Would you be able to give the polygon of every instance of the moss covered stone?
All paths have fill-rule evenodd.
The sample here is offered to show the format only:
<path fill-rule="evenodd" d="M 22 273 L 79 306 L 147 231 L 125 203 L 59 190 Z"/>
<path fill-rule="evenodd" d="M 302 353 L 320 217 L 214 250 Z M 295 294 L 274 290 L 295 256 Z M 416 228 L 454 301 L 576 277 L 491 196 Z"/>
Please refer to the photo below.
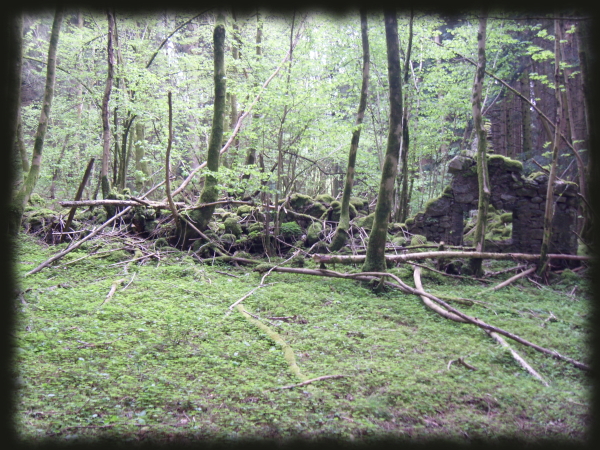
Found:
<path fill-rule="evenodd" d="M 327 208 L 322 204 L 318 202 L 314 202 L 316 203 L 313 203 L 307 208 L 305 212 L 306 214 L 316 218 L 320 218 L 321 216 L 327 212 Z"/>
<path fill-rule="evenodd" d="M 412 236 L 410 243 L 412 246 L 416 246 L 425 244 L 427 243 L 427 239 L 425 236 L 416 234 Z"/>
<path fill-rule="evenodd" d="M 357 219 L 356 222 L 357 226 L 367 229 L 372 229 L 375 216 L 375 213 L 372 213 L 368 215 Z"/>
<path fill-rule="evenodd" d="M 314 244 L 319 241 L 319 235 L 323 229 L 322 223 L 318 222 L 313 222 L 308 228 L 307 232 L 306 243 L 308 246 L 312 246 Z"/>
<path fill-rule="evenodd" d="M 313 199 L 317 202 L 325 203 L 330 204 L 335 200 L 331 195 L 327 194 L 319 194 Z"/>
<path fill-rule="evenodd" d="M 500 165 L 504 165 L 505 168 L 510 170 L 517 171 L 523 171 L 523 164 L 519 161 L 497 154 L 492 155 L 488 155 L 488 166 Z"/>
<path fill-rule="evenodd" d="M 223 234 L 220 238 L 221 242 L 229 245 L 233 245 L 236 241 L 236 237 L 234 234 L 226 233 L 227 234 Z"/>
<path fill-rule="evenodd" d="M 503 224 L 512 223 L 513 219 L 513 215 L 510 211 L 506 213 L 500 215 L 500 219 Z"/>
<path fill-rule="evenodd" d="M 367 205 L 367 201 L 361 198 L 357 197 L 351 197 L 350 201 L 350 205 L 354 206 L 355 210 L 360 210 L 364 209 Z"/>
<path fill-rule="evenodd" d="M 252 212 L 252 207 L 249 205 L 240 205 L 236 210 L 236 214 L 241 217 L 245 217 L 248 215 Z"/>
<path fill-rule="evenodd" d="M 298 193 L 295 193 L 290 196 L 289 203 L 292 208 L 296 211 L 301 211 L 306 206 L 313 202 L 310 196 Z"/>
<path fill-rule="evenodd" d="M 301 227 L 295 222 L 285 222 L 287 223 L 282 223 L 280 226 L 280 231 L 283 236 L 287 237 L 291 237 L 298 236 L 303 234 L 303 231 Z"/>
<path fill-rule="evenodd" d="M 226 232 L 232 234 L 237 238 L 238 237 L 242 234 L 242 229 L 240 225 L 235 217 L 228 217 L 224 222 L 224 227 Z"/>

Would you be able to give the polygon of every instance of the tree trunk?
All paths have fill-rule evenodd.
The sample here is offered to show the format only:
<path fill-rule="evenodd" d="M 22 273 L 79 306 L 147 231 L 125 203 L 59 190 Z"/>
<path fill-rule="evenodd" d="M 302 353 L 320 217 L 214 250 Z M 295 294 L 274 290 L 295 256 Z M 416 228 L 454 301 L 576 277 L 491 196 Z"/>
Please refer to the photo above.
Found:
<path fill-rule="evenodd" d="M 207 155 L 207 168 L 212 172 L 218 172 L 220 152 L 222 142 L 224 126 L 224 116 L 226 101 L 225 46 L 225 28 L 223 15 L 219 12 L 213 34 L 214 50 L 214 79 L 215 89 L 213 115 L 213 119 Z M 205 176 L 204 187 L 199 199 L 199 203 L 210 203 L 216 201 L 218 197 L 217 178 L 213 175 L 209 173 Z M 196 223 L 196 227 L 202 232 L 206 229 L 215 209 L 214 205 L 212 206 L 206 206 L 195 209 L 190 215 Z"/>
<path fill-rule="evenodd" d="M 479 23 L 478 38 L 478 60 L 473 88 L 472 105 L 474 124 L 474 129 L 478 138 L 477 149 L 477 167 L 479 191 L 478 208 L 478 213 L 474 239 L 474 242 L 477 252 L 484 252 L 484 247 L 488 205 L 491 194 L 487 164 L 486 145 L 486 132 L 484 128 L 482 112 L 482 85 L 485 72 L 486 60 L 485 50 L 487 17 L 486 13 L 482 13 Z M 477 258 L 471 259 L 471 268 L 475 276 L 481 275 L 482 269 L 482 260 Z"/>
<path fill-rule="evenodd" d="M 348 231 L 350 219 L 349 214 L 349 207 L 352 188 L 354 182 L 355 164 L 357 152 L 367 100 L 370 63 L 370 55 L 368 37 L 367 17 L 365 9 L 360 9 L 362 45 L 363 49 L 363 61 L 362 82 L 359 106 L 356 121 L 356 125 L 352 136 L 345 182 L 342 200 L 340 217 L 338 226 L 330 246 L 330 250 L 336 251 L 342 248 L 345 244 L 348 238 Z"/>
<path fill-rule="evenodd" d="M 114 21 L 115 21 L 113 12 L 109 9 L 107 12 L 108 27 L 107 46 L 107 79 L 102 103 L 102 107 L 103 143 L 103 149 L 101 169 L 101 173 L 100 171 L 102 195 L 105 200 L 110 192 L 110 182 L 108 177 L 110 156 L 110 133 L 109 110 L 109 104 L 114 75 L 114 65 L 115 63 L 113 45 Z M 112 217 L 114 210 L 107 209 L 107 217 Z"/>
<path fill-rule="evenodd" d="M 16 195 L 14 201 L 14 211 L 13 224 L 17 231 L 21 220 L 23 211 L 34 189 L 40 174 L 43 147 L 49 119 L 54 92 L 54 88 L 56 72 L 56 61 L 59 37 L 60 30 L 63 18 L 63 10 L 60 6 L 56 11 L 52 27 L 49 45 L 47 67 L 46 81 L 42 108 L 36 133 L 34 143 L 33 155 L 30 169 L 22 187 Z"/>
<path fill-rule="evenodd" d="M 560 128 L 562 116 L 562 97 L 560 87 L 560 46 L 559 42 L 561 37 L 559 20 L 555 18 L 555 61 L 554 84 L 557 108 L 556 113 L 554 138 L 552 144 L 552 159 L 546 194 L 546 199 L 544 219 L 544 227 L 542 243 L 540 253 L 540 260 L 538 266 L 538 274 L 545 274 L 548 264 L 548 257 L 549 247 L 552 236 L 552 223 L 554 215 L 554 183 L 556 179 L 560 132 Z"/>
<path fill-rule="evenodd" d="M 408 155 L 410 139 L 409 139 L 408 116 L 408 108 L 406 98 L 405 103 L 402 122 L 402 128 L 401 161 L 402 172 L 401 173 L 401 186 L 399 198 L 399 205 L 397 217 L 398 222 L 404 223 L 408 216 Z M 412 48 L 413 32 L 413 24 L 414 14 L 411 9 L 411 14 L 409 26 L 409 38 L 404 69 L 404 87 L 408 86 L 410 62 Z"/>
<path fill-rule="evenodd" d="M 23 17 L 22 13 L 17 13 L 9 31 L 12 36 L 14 43 L 14 54 L 9 57 L 8 63 L 12 65 L 13 69 L 10 75 L 15 78 L 9 81 L 10 91 L 12 95 L 10 101 L 14 102 L 15 108 L 14 114 L 11 113 L 9 128 L 14 139 L 12 147 L 13 186 L 13 192 L 18 192 L 22 186 L 24 180 L 24 176 L 29 170 L 29 165 L 23 140 L 23 136 L 21 114 L 21 84 L 23 40 Z"/>
<path fill-rule="evenodd" d="M 135 180 L 136 190 L 141 193 L 144 188 L 146 176 L 150 175 L 147 161 L 143 160 L 145 151 L 144 148 L 144 124 L 138 121 L 135 126 L 135 167 L 136 171 Z"/>
<path fill-rule="evenodd" d="M 373 226 L 369 239 L 363 271 L 386 271 L 385 250 L 385 245 L 387 238 L 387 227 L 391 211 L 393 190 L 396 177 L 400 146 L 400 139 L 402 131 L 402 93 L 398 38 L 398 27 L 395 9 L 384 9 L 384 15 L 388 68 L 390 111 L 387 144 Z"/>

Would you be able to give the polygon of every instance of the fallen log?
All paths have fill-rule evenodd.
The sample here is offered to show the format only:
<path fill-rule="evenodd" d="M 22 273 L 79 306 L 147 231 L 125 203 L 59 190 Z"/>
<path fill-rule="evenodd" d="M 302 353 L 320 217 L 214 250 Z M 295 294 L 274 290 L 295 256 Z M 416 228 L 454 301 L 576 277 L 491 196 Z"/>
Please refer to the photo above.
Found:
<path fill-rule="evenodd" d="M 105 205 L 126 207 L 133 206 L 140 206 L 140 201 L 128 200 L 81 200 L 79 201 L 67 201 L 59 202 L 60 205 L 64 207 L 98 206 L 105 206 Z M 169 209 L 169 204 L 167 203 L 155 202 L 147 200 L 144 200 L 145 204 L 151 207 L 156 208 Z M 185 206 L 185 202 L 175 202 L 175 206 Z"/>
<path fill-rule="evenodd" d="M 525 260 L 536 261 L 540 259 L 540 254 L 510 253 L 474 252 L 435 251 L 431 252 L 409 253 L 403 254 L 385 255 L 386 261 L 397 262 L 401 262 L 425 259 L 440 258 L 473 258 L 503 260 Z M 312 259 L 317 263 L 326 263 L 355 264 L 364 263 L 366 256 L 360 255 L 329 255 L 315 254 Z M 592 260 L 593 258 L 589 256 L 554 254 L 548 254 L 548 259 L 583 260 Z"/>

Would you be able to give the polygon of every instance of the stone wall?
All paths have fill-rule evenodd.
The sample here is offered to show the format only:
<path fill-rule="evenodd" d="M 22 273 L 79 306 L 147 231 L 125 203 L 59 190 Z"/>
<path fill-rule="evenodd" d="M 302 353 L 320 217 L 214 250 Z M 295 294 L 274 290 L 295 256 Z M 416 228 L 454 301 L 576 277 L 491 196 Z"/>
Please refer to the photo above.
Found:
<path fill-rule="evenodd" d="M 490 155 L 487 160 L 492 190 L 491 203 L 497 210 L 505 210 L 513 213 L 512 226 L 512 237 L 504 241 L 491 241 L 488 250 L 506 252 L 539 253 L 541 248 L 548 176 L 540 173 L 526 179 L 522 174 L 522 166 L 520 162 L 498 155 Z M 467 156 L 457 156 L 449 162 L 448 170 L 453 176 L 452 182 L 440 197 L 427 203 L 424 212 L 420 212 L 406 223 L 409 233 L 425 235 L 428 240 L 456 245 L 463 245 L 464 221 L 470 210 L 477 210 L 478 196 L 478 182 L 475 160 Z M 550 246 L 550 253 L 577 254 L 577 237 L 574 233 L 576 224 L 578 201 L 578 186 L 573 183 L 556 181 L 554 187 L 556 206 L 553 224 L 553 237 Z"/>

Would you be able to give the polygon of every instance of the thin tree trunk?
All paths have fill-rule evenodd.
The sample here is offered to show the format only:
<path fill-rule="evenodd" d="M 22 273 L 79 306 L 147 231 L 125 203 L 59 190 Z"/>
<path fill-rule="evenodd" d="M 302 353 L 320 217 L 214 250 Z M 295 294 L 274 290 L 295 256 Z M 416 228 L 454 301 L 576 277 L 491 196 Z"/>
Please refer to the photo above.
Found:
<path fill-rule="evenodd" d="M 478 208 L 478 213 L 474 239 L 474 242 L 477 252 L 483 252 L 485 241 L 485 230 L 486 226 L 488 205 L 491 194 L 487 164 L 486 145 L 486 132 L 484 128 L 481 102 L 483 78 L 485 73 L 486 59 L 485 49 L 486 39 L 487 13 L 483 13 L 479 20 L 478 41 L 478 61 L 473 89 L 472 102 L 472 106 L 475 132 L 478 138 L 477 151 L 477 167 L 479 191 Z M 475 258 L 471 260 L 471 268 L 475 276 L 481 275 L 482 269 L 482 259 Z"/>
<path fill-rule="evenodd" d="M 223 14 L 219 12 L 213 34 L 214 50 L 214 79 L 215 89 L 213 115 L 213 120 L 210 137 L 207 158 L 207 168 L 212 172 L 218 172 L 220 152 L 222 142 L 224 126 L 224 116 L 226 101 L 225 46 L 225 20 Z M 204 187 L 199 199 L 199 203 L 212 203 L 218 199 L 217 177 L 209 173 L 205 177 Z M 207 227 L 215 209 L 215 206 L 205 206 L 199 208 L 192 212 L 191 216 L 197 227 L 200 231 L 204 231 Z"/>
<path fill-rule="evenodd" d="M 400 146 L 400 141 L 402 130 L 402 99 L 401 72 L 399 56 L 398 33 L 398 27 L 395 9 L 384 9 L 384 15 L 388 68 L 390 111 L 387 145 L 373 226 L 369 239 L 363 271 L 376 271 L 380 272 L 386 270 L 385 251 L 385 245 L 387 238 L 387 227 L 391 211 L 393 190 L 396 177 Z"/>
<path fill-rule="evenodd" d="M 109 104 L 114 75 L 114 66 L 115 62 L 113 46 L 114 23 L 115 21 L 113 12 L 109 9 L 107 12 L 108 27 L 107 44 L 107 79 L 102 104 L 103 145 L 103 151 L 100 177 L 101 177 L 102 198 L 106 199 L 110 192 L 110 182 L 108 177 L 110 156 L 110 133 L 109 110 Z M 107 210 L 108 218 L 114 214 L 114 210 Z"/>
<path fill-rule="evenodd" d="M 336 251 L 342 248 L 345 244 L 348 238 L 348 231 L 350 219 L 349 214 L 349 207 L 352 188 L 354 182 L 355 164 L 359 141 L 367 103 L 370 60 L 370 54 L 368 38 L 368 33 L 367 14 L 365 9 L 361 8 L 360 13 L 363 59 L 362 84 L 355 129 L 352 134 L 351 144 L 349 154 L 348 163 L 343 194 L 341 205 L 341 211 L 338 225 L 329 250 Z"/>
<path fill-rule="evenodd" d="M 404 223 L 408 216 L 408 154 L 410 141 L 408 123 L 408 103 L 407 99 L 408 95 L 409 68 L 411 63 L 410 59 L 412 50 L 414 13 L 411 8 L 411 13 L 409 27 L 409 38 L 404 69 L 404 75 L 403 80 L 406 91 L 405 92 L 406 97 L 404 106 L 402 123 L 403 131 L 402 129 L 401 159 L 401 185 L 397 217 L 398 222 Z"/>
<path fill-rule="evenodd" d="M 42 107 L 34 142 L 34 146 L 31 166 L 23 185 L 15 197 L 14 204 L 14 211 L 13 224 L 18 229 L 22 216 L 24 208 L 28 201 L 37 183 L 40 172 L 44 142 L 51 110 L 51 106 L 54 94 L 54 88 L 56 73 L 56 60 L 60 30 L 63 18 L 63 11 L 62 7 L 58 7 L 56 11 L 52 27 L 48 52 L 46 82 Z"/>
<path fill-rule="evenodd" d="M 540 261 L 538 265 L 538 274 L 545 274 L 548 264 L 548 256 L 549 248 L 552 236 L 552 223 L 554 215 L 554 183 L 556 179 L 556 175 L 558 156 L 558 146 L 560 134 L 560 126 L 562 119 L 562 97 L 560 89 L 560 27 L 559 19 L 555 19 L 555 60 L 554 83 L 556 98 L 557 109 L 555 123 L 555 129 L 554 138 L 552 144 L 552 159 L 546 194 L 546 199 L 544 219 L 544 227 L 542 243 L 540 253 Z"/>

